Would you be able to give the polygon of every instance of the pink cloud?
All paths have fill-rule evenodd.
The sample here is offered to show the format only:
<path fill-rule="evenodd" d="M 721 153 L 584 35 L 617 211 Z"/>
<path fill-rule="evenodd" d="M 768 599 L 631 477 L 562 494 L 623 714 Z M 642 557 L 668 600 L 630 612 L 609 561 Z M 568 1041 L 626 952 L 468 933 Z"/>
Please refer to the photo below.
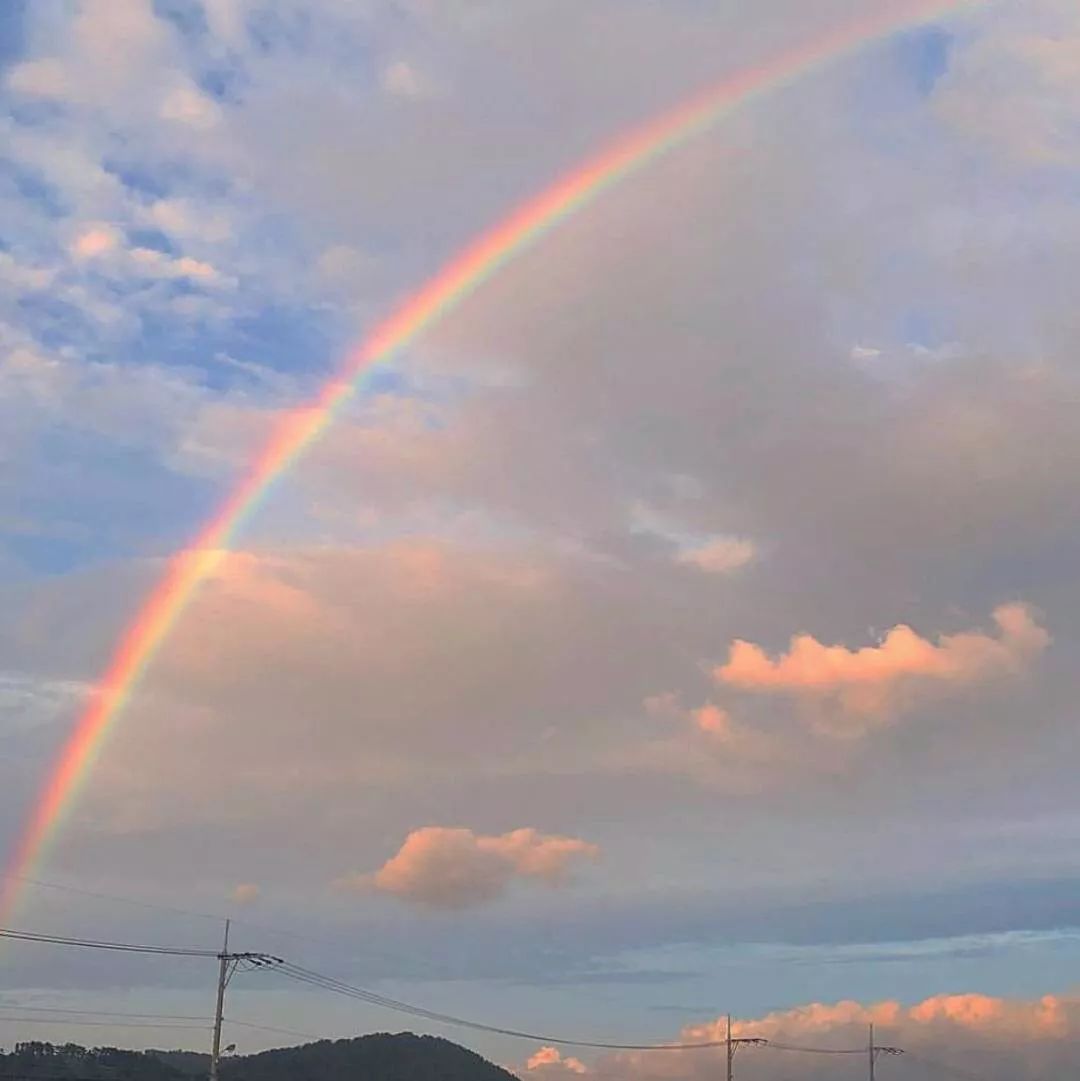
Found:
<path fill-rule="evenodd" d="M 235 886 L 230 893 L 229 898 L 233 903 L 242 906 L 247 906 L 252 904 L 259 899 L 261 891 L 259 886 L 254 883 L 242 883 Z"/>
<path fill-rule="evenodd" d="M 108 253 L 116 249 L 120 242 L 120 236 L 116 229 L 107 224 L 100 223 L 91 226 L 80 233 L 73 241 L 70 246 L 71 253 L 78 259 L 91 259 Z"/>
<path fill-rule="evenodd" d="M 734 1024 L 734 1035 L 763 1037 L 767 1039 L 802 1038 L 812 1039 L 837 1030 L 862 1029 L 871 1023 L 880 1028 L 912 1033 L 921 1028 L 953 1028 L 971 1033 L 992 1033 L 1000 1036 L 1029 1034 L 1040 1037 L 1080 1036 L 1080 1003 L 1074 999 L 1049 995 L 1033 1000 L 1012 1000 L 975 993 L 935 995 L 909 1007 L 891 999 L 869 1004 L 846 999 L 835 1003 L 812 1003 Z M 691 1043 L 723 1038 L 726 1019 L 719 1018 L 706 1024 L 686 1026 L 681 1033 L 681 1041 Z"/>
<path fill-rule="evenodd" d="M 563 1073 L 568 1073 L 580 1075 L 587 1073 L 588 1069 L 583 1062 L 572 1056 L 564 1056 L 557 1048 L 546 1045 L 530 1056 L 526 1063 L 526 1070 L 532 1072 L 540 1071 L 546 1074 Z"/>
<path fill-rule="evenodd" d="M 997 636 L 976 630 L 938 636 L 935 642 L 920 636 L 906 624 L 893 627 L 877 645 L 853 650 L 841 645 L 825 645 L 809 634 L 792 637 L 788 652 L 772 658 L 757 644 L 737 639 L 732 645 L 727 663 L 713 670 L 714 678 L 721 684 L 741 691 L 781 694 L 820 700 L 833 699 L 848 713 L 868 716 L 888 714 L 903 704 L 909 692 L 976 686 L 1003 677 L 1021 675 L 1032 659 L 1046 648 L 1051 639 L 1023 604 L 999 606 L 993 613 Z"/>
<path fill-rule="evenodd" d="M 368 888 L 434 908 L 459 909 L 502 897 L 514 880 L 533 879 L 555 888 L 568 882 L 570 865 L 576 860 L 597 858 L 599 847 L 577 838 L 542 834 L 529 827 L 494 836 L 480 835 L 464 828 L 424 827 L 409 834 L 398 853 L 372 875 L 356 876 L 347 883 L 360 888 Z"/>
<path fill-rule="evenodd" d="M 835 1049 L 865 1048 L 869 1025 L 874 1024 L 877 1041 L 904 1049 L 905 1061 L 921 1073 L 929 1066 L 935 1075 L 948 1076 L 951 1064 L 984 1081 L 1011 1081 L 1068 1075 L 1076 1059 L 1080 1036 L 1080 997 L 1048 995 L 1032 1000 L 998 998 L 978 993 L 939 994 L 912 1005 L 890 1000 L 868 1003 L 846 1000 L 831 1003 L 813 1002 L 753 1019 L 736 1020 L 732 1030 L 735 1037 L 761 1037 L 772 1043 Z M 607 1055 L 590 1064 L 589 1075 L 605 1081 L 711 1081 L 722 1068 L 724 1049 L 676 1053 L 661 1056 L 636 1052 Z M 836 1076 L 837 1060 L 815 1055 L 779 1054 L 763 1048 L 745 1061 L 746 1073 L 817 1081 Z M 727 1018 L 720 1017 L 684 1027 L 674 1042 L 685 1044 L 724 1041 Z M 890 1076 L 901 1076 L 891 1068 Z"/>
<path fill-rule="evenodd" d="M 742 538 L 721 536 L 714 538 L 696 547 L 686 549 L 679 553 L 678 563 L 695 566 L 706 573 L 719 575 L 728 574 L 740 569 L 752 562 L 757 556 L 757 549 L 753 542 Z"/>
<path fill-rule="evenodd" d="M 711 703 L 706 704 L 691 711 L 690 715 L 697 728 L 702 732 L 720 738 L 729 738 L 732 733 L 732 719 L 727 711 Z"/>

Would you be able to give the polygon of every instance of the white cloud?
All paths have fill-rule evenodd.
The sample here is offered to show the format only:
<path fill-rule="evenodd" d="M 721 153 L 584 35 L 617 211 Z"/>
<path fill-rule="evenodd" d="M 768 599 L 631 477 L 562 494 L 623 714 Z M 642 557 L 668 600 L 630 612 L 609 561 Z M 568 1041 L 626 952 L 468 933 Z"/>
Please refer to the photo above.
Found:
<path fill-rule="evenodd" d="M 213 244 L 229 240 L 233 235 L 233 229 L 227 214 L 221 210 L 207 207 L 204 203 L 199 203 L 187 198 L 157 199 L 146 211 L 146 221 L 172 236 L 183 241 L 195 240 Z"/>
<path fill-rule="evenodd" d="M 0 251 L 0 278 L 14 293 L 36 292 L 48 287 L 54 279 L 55 271 L 49 267 L 28 266 L 19 262 L 7 252 Z"/>
<path fill-rule="evenodd" d="M 191 84 L 181 84 L 168 91 L 161 105 L 160 114 L 162 119 L 179 123 L 200 131 L 206 131 L 218 125 L 221 121 L 221 111 L 219 106 L 209 97 Z"/>
<path fill-rule="evenodd" d="M 870 361 L 875 360 L 882 356 L 882 350 L 876 347 L 857 344 L 851 348 L 850 355 L 852 360 L 858 362 Z"/>
<path fill-rule="evenodd" d="M 133 265 L 141 272 L 149 276 L 169 279 L 186 278 L 204 285 L 214 287 L 235 287 L 235 280 L 224 277 L 209 263 L 186 256 L 173 257 L 159 250 L 139 247 L 131 249 L 130 256 Z"/>

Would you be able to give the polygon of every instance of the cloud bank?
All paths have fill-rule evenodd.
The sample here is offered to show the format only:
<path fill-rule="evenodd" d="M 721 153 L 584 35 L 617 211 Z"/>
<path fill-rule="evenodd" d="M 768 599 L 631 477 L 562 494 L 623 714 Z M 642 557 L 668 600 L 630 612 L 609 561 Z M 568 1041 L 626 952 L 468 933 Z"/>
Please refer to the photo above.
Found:
<path fill-rule="evenodd" d="M 1066 1073 L 1080 1046 L 1080 998 L 1050 995 L 1031 1000 L 1009 999 L 973 993 L 935 995 L 908 1005 L 889 999 L 865 1004 L 850 1000 L 828 1003 L 817 1002 L 733 1023 L 735 1037 L 762 1037 L 778 1045 L 852 1051 L 851 1055 L 809 1054 L 765 1048 L 747 1048 L 739 1051 L 738 1075 L 768 1081 L 778 1077 L 816 1079 L 855 1075 L 864 1066 L 868 1027 L 872 1022 L 877 1046 L 900 1046 L 903 1056 L 878 1060 L 878 1076 L 901 1078 L 910 1076 L 977 1077 L 984 1081 L 1033 1081 Z M 588 1075 L 606 1079 L 708 1078 L 723 1070 L 723 1047 L 712 1051 L 612 1054 L 589 1063 Z M 679 1042 L 698 1043 L 725 1039 L 726 1017 L 687 1026 L 680 1033 Z M 559 1054 L 546 1047 L 533 1056 L 558 1068 Z M 520 1074 L 528 1076 L 528 1065 Z"/>

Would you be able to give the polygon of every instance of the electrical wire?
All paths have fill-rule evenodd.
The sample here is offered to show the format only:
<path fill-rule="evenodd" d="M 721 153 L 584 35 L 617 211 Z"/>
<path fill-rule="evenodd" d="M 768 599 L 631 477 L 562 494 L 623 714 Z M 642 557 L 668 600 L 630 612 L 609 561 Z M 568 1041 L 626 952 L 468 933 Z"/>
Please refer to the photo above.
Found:
<path fill-rule="evenodd" d="M 204 957 L 218 957 L 218 951 L 209 949 L 136 944 L 102 940 L 92 940 L 42 933 L 0 928 L 0 937 L 20 941 L 131 953 L 177 956 Z"/>
<path fill-rule="evenodd" d="M 230 1017 L 223 1018 L 225 1023 L 251 1029 L 315 1040 L 327 1039 L 327 1037 L 302 1031 L 255 1023 Z"/>
<path fill-rule="evenodd" d="M 591 1049 L 633 1051 L 689 1051 L 721 1048 L 728 1045 L 727 1039 L 691 1043 L 637 1044 L 563 1038 L 478 1022 L 431 1010 L 389 997 L 270 955 L 262 954 L 230 955 L 247 970 L 270 968 L 294 981 L 385 1009 L 445 1025 L 548 1044 Z M 29 942 L 130 953 L 208 958 L 223 956 L 216 950 L 95 940 L 0 928 L 0 937 Z M 205 1029 L 209 1027 L 205 1019 L 173 1015 L 179 1020 L 154 1022 L 128 1021 L 127 1025 L 117 1021 L 75 1020 L 70 1017 L 36 1018 L 0 1015 L 0 1020 L 39 1023 L 128 1027 Z M 865 1053 L 865 1048 L 846 1049 L 821 1048 L 775 1043 L 763 1038 L 742 1037 L 735 1042 L 766 1047 L 780 1051 L 829 1055 L 847 1055 Z M 118 1018 L 131 1017 L 164 1018 L 170 1015 L 126 1015 L 120 1012 L 64 1010 L 57 1008 L 40 1007 L 37 1011 Z M 308 1033 L 234 1020 L 240 1026 L 308 1038 L 316 1038 Z M 8 1006 L 10 1010 L 29 1012 L 33 1007 Z M 204 1022 L 199 1025 L 179 1023 L 188 1020 Z"/>
<path fill-rule="evenodd" d="M 568 1046 L 623 1050 L 667 1050 L 704 1049 L 724 1046 L 727 1041 L 715 1041 L 698 1044 L 620 1045 L 537 1036 L 466 1020 L 424 1009 L 337 981 L 301 967 L 289 965 L 297 971 L 289 977 L 306 983 L 299 973 L 328 980 L 332 985 L 324 989 L 346 994 L 373 1005 L 440 1023 Z M 218 920 L 225 917 L 182 908 L 50 882 L 8 872 L 0 872 L 0 878 L 10 878 L 37 887 L 103 900 L 115 901 L 137 907 L 205 919 Z M 116 943 L 92 943 L 79 940 L 61 940 L 58 935 L 34 938 L 29 935 L 0 930 L 0 937 L 22 938 L 29 941 L 50 941 L 59 944 L 81 945 L 132 952 L 164 953 L 185 956 L 218 956 L 217 951 L 175 950 L 165 947 L 141 947 Z M 296 932 L 240 917 L 232 917 L 232 922 L 294 939 L 320 944 L 337 945 L 329 939 Z M 854 1055 L 866 1053 L 866 1048 L 836 1049 L 807 1047 L 764 1041 L 762 1045 L 778 1051 L 830 1055 Z M 234 1024 L 262 1027 L 269 1031 L 315 1039 L 313 1034 L 233 1020 Z M 242 972 L 266 966 L 264 961 L 245 960 L 241 965 Z"/>
<path fill-rule="evenodd" d="M 40 1013 L 68 1014 L 101 1017 L 187 1021 L 198 1021 L 211 1023 L 211 1018 L 200 1015 L 181 1015 L 150 1013 L 141 1013 L 42 1006 L 29 1004 L 25 1005 L 0 1001 L 0 1011 L 24 1011 Z"/>
<path fill-rule="evenodd" d="M 869 1050 L 865 1047 L 859 1048 L 819 1048 L 779 1043 L 769 1039 L 764 1042 L 763 1046 L 771 1050 L 800 1053 L 830 1055 L 844 1055 L 867 1054 Z"/>
<path fill-rule="evenodd" d="M 273 970 L 299 982 L 349 997 L 373 1005 L 438 1023 L 538 1042 L 567 1046 L 611 1050 L 658 1051 L 681 1051 L 717 1048 L 726 1045 L 726 1040 L 711 1041 L 689 1044 L 631 1044 L 563 1038 L 529 1032 L 473 1021 L 427 1009 L 384 996 L 366 989 L 357 987 L 286 961 L 276 966 Z"/>
<path fill-rule="evenodd" d="M 626 1044 L 565 1038 L 529 1032 L 473 1021 L 406 1003 L 325 975 L 287 961 L 283 961 L 274 966 L 273 970 L 299 982 L 361 1001 L 372 1005 L 443 1024 L 549 1044 L 606 1050 L 650 1051 L 690 1051 L 726 1047 L 727 1039 L 690 1043 L 668 1044 Z M 828 1055 L 857 1055 L 866 1053 L 866 1048 L 822 1048 L 771 1042 L 768 1038 L 739 1038 L 738 1042 L 780 1051 Z"/>
<path fill-rule="evenodd" d="M 726 1045 L 726 1041 L 710 1041 L 693 1044 L 629 1044 L 561 1038 L 477 1022 L 412 1005 L 336 979 L 286 961 L 274 966 L 273 971 L 278 972 L 295 981 L 373 1005 L 438 1023 L 543 1043 L 596 1049 L 649 1051 L 656 1050 L 682 1051 L 715 1048 Z"/>
<path fill-rule="evenodd" d="M 212 1028 L 210 1023 L 197 1024 L 170 1022 L 125 1022 L 118 1020 L 88 1020 L 58 1017 L 39 1018 L 19 1016 L 10 1016 L 0 1013 L 0 1022 L 11 1022 L 19 1024 L 28 1024 L 73 1025 L 91 1027 L 165 1029 L 176 1029 L 208 1031 Z"/>

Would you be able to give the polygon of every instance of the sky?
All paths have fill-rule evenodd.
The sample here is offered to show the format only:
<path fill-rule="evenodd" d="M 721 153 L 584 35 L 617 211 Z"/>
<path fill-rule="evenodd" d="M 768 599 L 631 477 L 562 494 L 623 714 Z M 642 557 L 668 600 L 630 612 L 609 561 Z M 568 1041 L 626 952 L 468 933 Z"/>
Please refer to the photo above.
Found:
<path fill-rule="evenodd" d="M 613 1043 L 711 1039 L 728 1011 L 744 1033 L 818 1046 L 860 1045 L 868 1022 L 917 1055 L 881 1062 L 880 1077 L 934 1075 L 917 1056 L 992 1079 L 1057 1077 L 1080 1051 L 1077 707 L 1080 678 L 1078 323 L 1073 258 L 1080 235 L 1080 11 L 1071 0 L 987 0 L 877 42 L 739 111 L 618 186 L 530 249 L 384 367 L 270 493 L 163 645 L 70 809 L 17 914 L 20 928 L 213 947 L 228 916 L 237 948 L 268 951 L 391 996 L 501 1026 Z M 278 420 L 317 391 L 366 331 L 472 238 L 615 135 L 714 83 L 894 0 L 8 0 L 0 10 L 0 846 L 12 852 L 41 785 L 125 628 L 166 565 L 233 490 Z M 207 1033 L 105 1014 L 210 1015 L 215 975 L 203 960 L 115 959 L 11 943 L 0 954 L 0 1038 L 205 1047 Z M 333 1037 L 421 1023 L 255 972 L 231 984 L 228 1036 L 247 1052 L 294 1038 L 240 1023 Z M 712 1053 L 588 1055 L 429 1025 L 522 1073 L 654 1079 L 716 1071 Z M 837 1076 L 839 1060 L 743 1050 L 738 1065 L 751 1078 Z"/>

